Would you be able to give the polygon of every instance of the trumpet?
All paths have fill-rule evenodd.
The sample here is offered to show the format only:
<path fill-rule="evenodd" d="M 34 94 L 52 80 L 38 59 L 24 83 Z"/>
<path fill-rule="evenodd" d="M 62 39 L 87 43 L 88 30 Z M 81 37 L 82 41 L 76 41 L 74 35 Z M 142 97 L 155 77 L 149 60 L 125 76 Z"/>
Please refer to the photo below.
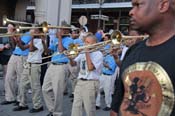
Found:
<path fill-rule="evenodd" d="M 8 23 L 20 24 L 27 25 L 33 25 L 31 26 L 36 25 L 38 24 L 36 24 L 30 23 L 18 21 L 8 19 L 7 16 L 3 16 L 3 25 L 6 25 Z"/>

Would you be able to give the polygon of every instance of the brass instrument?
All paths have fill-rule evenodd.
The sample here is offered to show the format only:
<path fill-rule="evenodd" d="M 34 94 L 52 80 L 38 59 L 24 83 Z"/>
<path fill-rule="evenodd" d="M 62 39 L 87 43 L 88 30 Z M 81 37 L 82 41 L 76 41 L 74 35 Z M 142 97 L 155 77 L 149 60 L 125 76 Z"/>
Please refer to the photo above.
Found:
<path fill-rule="evenodd" d="M 31 29 L 42 28 L 43 32 L 46 33 L 49 31 L 47 30 L 51 28 L 56 29 L 79 29 L 74 27 L 58 26 L 50 26 L 47 22 L 43 21 L 45 22 L 41 23 L 41 26 L 35 27 L 37 26 L 33 27 L 25 27 L 19 26 L 19 30 L 24 30 Z"/>
<path fill-rule="evenodd" d="M 9 28 L 5 27 L 0 27 L 0 29 L 4 29 L 7 30 Z"/>
<path fill-rule="evenodd" d="M 48 33 L 33 33 L 29 34 L 21 33 L 14 33 L 12 34 L 0 34 L 0 38 L 4 37 L 8 37 L 19 36 L 26 36 L 24 35 L 29 36 L 41 36 L 52 35 Z M 72 34 L 64 34 L 61 36 L 70 36 Z"/>
<path fill-rule="evenodd" d="M 42 27 L 44 32 L 47 32 L 49 28 L 56 29 L 77 29 L 75 30 L 80 29 L 76 27 L 72 27 L 70 26 L 71 27 L 65 26 L 50 26 L 47 22 L 43 22 Z"/>
<path fill-rule="evenodd" d="M 20 36 L 26 36 L 24 35 L 29 36 L 44 36 L 48 34 L 43 33 L 33 34 L 29 34 L 19 33 L 15 33 L 13 34 L 0 34 L 0 37 L 7 37 Z"/>
<path fill-rule="evenodd" d="M 64 54 L 69 57 L 71 58 L 75 58 L 78 54 L 80 54 L 88 52 L 93 52 L 98 50 L 102 50 L 107 44 L 111 44 L 112 45 L 112 49 L 116 48 L 120 48 L 120 46 L 123 40 L 128 39 L 142 37 L 148 37 L 148 35 L 142 36 L 127 36 L 121 35 L 123 34 L 119 31 L 115 30 L 111 35 L 111 39 L 106 41 L 101 42 L 89 45 L 82 46 L 78 46 L 75 44 L 71 44 L 69 45 L 69 49 L 64 51 L 61 53 L 57 53 L 50 56 L 48 56 L 45 58 L 51 57 L 55 55 Z M 39 65 L 41 66 L 45 64 L 51 63 L 49 62 L 42 64 Z M 86 50 L 87 49 L 89 50 Z"/>
<path fill-rule="evenodd" d="M 107 44 L 111 44 L 111 45 L 113 49 L 116 48 L 120 48 L 120 46 L 123 40 L 135 38 L 139 38 L 141 37 L 145 38 L 149 36 L 148 35 L 134 36 L 125 36 L 119 31 L 115 30 L 111 35 L 111 39 L 106 41 L 101 42 L 89 45 L 82 46 L 70 45 L 69 51 L 68 49 L 65 53 L 67 55 L 69 55 L 73 57 L 77 56 L 80 53 L 91 52 L 103 49 Z M 85 51 L 85 49 L 90 49 L 89 51 Z"/>
<path fill-rule="evenodd" d="M 38 29 L 41 29 L 43 27 L 38 26 L 26 27 L 18 26 L 17 25 L 16 30 L 18 33 L 22 31 L 23 30 Z M 42 32 L 47 33 L 45 31 Z"/>
<path fill-rule="evenodd" d="M 77 46 L 73 44 L 69 46 L 69 49 L 63 53 L 65 54 L 72 57 L 73 58 L 77 56 L 78 54 L 88 52 L 92 52 L 103 49 L 107 44 L 112 44 L 112 46 L 120 47 L 121 39 L 117 38 L 117 35 L 113 36 L 115 35 L 111 36 L 111 39 L 106 41 L 100 42 L 94 44 L 82 46 Z M 90 49 L 88 51 L 84 50 L 86 49 Z"/>
<path fill-rule="evenodd" d="M 120 42 L 121 42 L 128 39 L 139 38 L 144 38 L 142 39 L 149 37 L 149 35 L 145 35 L 131 36 L 127 36 L 123 35 L 120 31 L 116 30 L 111 34 L 111 38 L 115 38 Z"/>
<path fill-rule="evenodd" d="M 36 24 L 30 23 L 18 21 L 8 19 L 7 16 L 3 16 L 3 25 L 6 25 L 8 23 L 20 24 L 27 25 L 33 25 L 31 26 L 36 25 L 38 24 Z"/>
<path fill-rule="evenodd" d="M 65 54 L 67 56 L 71 58 L 73 58 L 77 57 L 78 54 L 81 54 L 87 52 L 92 52 L 98 50 L 100 50 L 102 48 L 106 45 L 110 43 L 116 45 L 116 46 L 120 45 L 117 43 L 119 43 L 117 39 L 116 41 L 116 38 L 113 38 L 113 39 L 106 41 L 93 44 L 89 45 L 82 46 L 78 46 L 75 44 L 70 44 L 68 50 L 66 50 L 61 53 L 56 53 L 52 55 L 42 58 L 43 59 L 51 57 L 57 55 L 61 54 Z M 50 61 L 45 63 L 38 65 L 41 66 L 52 62 Z M 28 68 L 32 68 L 33 67 L 28 67 L 26 63 L 24 66 Z M 83 50 L 86 49 L 91 49 L 87 51 L 85 51 Z"/>

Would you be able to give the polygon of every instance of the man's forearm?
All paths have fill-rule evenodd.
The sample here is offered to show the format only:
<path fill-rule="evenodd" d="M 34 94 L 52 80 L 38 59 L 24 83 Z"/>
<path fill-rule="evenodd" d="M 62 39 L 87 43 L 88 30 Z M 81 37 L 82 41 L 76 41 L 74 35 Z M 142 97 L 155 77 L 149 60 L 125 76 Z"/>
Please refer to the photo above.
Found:
<path fill-rule="evenodd" d="M 32 38 L 30 45 L 29 46 L 29 50 L 32 52 L 36 50 L 38 49 L 34 46 L 34 41 L 33 43 L 34 40 Z"/>
<path fill-rule="evenodd" d="M 29 45 L 23 45 L 19 43 L 20 44 L 17 44 L 20 49 L 25 50 L 29 48 Z"/>
<path fill-rule="evenodd" d="M 62 39 L 59 39 L 58 46 L 59 52 L 63 52 L 64 50 L 64 48 L 62 44 Z"/>
<path fill-rule="evenodd" d="M 90 57 L 90 53 L 88 52 L 84 53 L 86 54 L 86 59 L 89 72 L 90 71 L 94 70 L 94 66 Z"/>

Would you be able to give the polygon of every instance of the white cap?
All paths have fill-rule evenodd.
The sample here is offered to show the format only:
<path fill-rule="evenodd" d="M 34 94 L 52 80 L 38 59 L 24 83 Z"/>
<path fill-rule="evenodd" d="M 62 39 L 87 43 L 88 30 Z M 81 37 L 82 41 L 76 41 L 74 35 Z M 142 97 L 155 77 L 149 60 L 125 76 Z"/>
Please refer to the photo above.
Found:
<path fill-rule="evenodd" d="M 80 29 L 78 28 L 73 25 L 71 25 L 72 32 L 73 31 Z"/>

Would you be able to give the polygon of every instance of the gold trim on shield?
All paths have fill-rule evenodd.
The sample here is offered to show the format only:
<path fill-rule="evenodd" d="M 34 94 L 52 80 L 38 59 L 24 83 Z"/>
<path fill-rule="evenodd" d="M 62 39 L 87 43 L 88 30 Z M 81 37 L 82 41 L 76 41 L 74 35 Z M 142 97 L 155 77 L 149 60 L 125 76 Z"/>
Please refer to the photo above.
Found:
<path fill-rule="evenodd" d="M 128 82 L 128 78 L 127 74 L 132 72 L 135 71 L 139 71 L 148 70 L 152 72 L 154 74 L 158 81 L 161 87 L 163 100 L 161 105 L 160 110 L 158 114 L 158 116 L 169 116 L 171 113 L 173 109 L 175 100 L 174 91 L 173 86 L 169 77 L 166 71 L 158 64 L 154 62 L 153 62 L 149 61 L 151 62 L 146 62 L 136 63 L 130 66 L 125 70 L 122 76 L 123 77 L 127 77 L 123 79 L 123 82 L 124 80 L 126 84 Z M 128 85 L 130 83 L 129 81 Z"/>

